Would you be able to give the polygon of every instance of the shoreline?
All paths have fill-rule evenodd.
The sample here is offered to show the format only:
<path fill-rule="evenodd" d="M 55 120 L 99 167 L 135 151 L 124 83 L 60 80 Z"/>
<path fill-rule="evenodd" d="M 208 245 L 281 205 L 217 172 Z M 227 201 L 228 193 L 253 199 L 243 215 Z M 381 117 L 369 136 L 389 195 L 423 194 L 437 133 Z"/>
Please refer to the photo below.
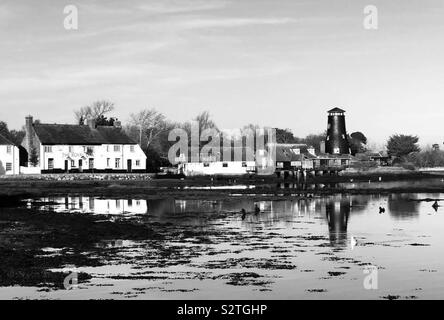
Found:
<path fill-rule="evenodd" d="M 85 195 L 104 196 L 113 198 L 136 197 L 154 198 L 165 197 L 199 198 L 206 197 L 210 199 L 221 198 L 228 196 L 244 196 L 266 198 L 281 198 L 286 196 L 291 197 L 298 195 L 303 197 L 309 194 L 324 195 L 341 193 L 354 194 L 372 194 L 434 192 L 444 192 L 444 184 L 430 183 L 444 176 L 415 172 L 398 174 L 364 174 L 349 176 L 320 176 L 308 178 L 303 184 L 294 179 L 283 179 L 272 176 L 236 177 L 195 177 L 183 179 L 158 178 L 145 176 L 140 179 L 117 180 L 91 179 L 69 180 L 46 180 L 9 176 L 0 179 L 0 202 L 7 202 L 16 198 L 26 198 L 63 195 Z M 362 187 L 346 188 L 338 184 L 364 183 L 369 182 L 368 186 Z M 404 185 L 390 187 L 382 187 L 377 184 L 404 182 Z M 421 185 L 405 183 L 412 180 L 416 182 L 421 181 Z"/>

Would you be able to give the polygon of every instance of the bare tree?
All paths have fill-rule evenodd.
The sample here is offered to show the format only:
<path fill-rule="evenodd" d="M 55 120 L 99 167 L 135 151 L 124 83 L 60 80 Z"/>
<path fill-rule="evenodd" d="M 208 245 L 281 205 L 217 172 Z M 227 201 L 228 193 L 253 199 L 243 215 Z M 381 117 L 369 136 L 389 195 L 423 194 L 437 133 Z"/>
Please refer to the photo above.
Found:
<path fill-rule="evenodd" d="M 80 125 L 86 119 L 97 119 L 114 110 L 114 103 L 111 102 L 106 100 L 100 100 L 94 102 L 87 106 L 82 107 L 74 112 L 77 121 Z"/>
<path fill-rule="evenodd" d="M 130 114 L 130 124 L 139 128 L 139 144 L 142 145 L 142 139 L 144 135 L 146 139 L 146 147 L 148 148 L 157 137 L 163 132 L 167 129 L 167 125 L 165 116 L 163 114 L 152 108 L 153 109 L 146 109 L 134 114 Z"/>
<path fill-rule="evenodd" d="M 199 130 L 199 132 L 201 132 L 206 129 L 211 128 L 218 130 L 217 126 L 211 118 L 210 114 L 208 111 L 204 111 L 199 114 L 193 120 L 198 122 Z"/>

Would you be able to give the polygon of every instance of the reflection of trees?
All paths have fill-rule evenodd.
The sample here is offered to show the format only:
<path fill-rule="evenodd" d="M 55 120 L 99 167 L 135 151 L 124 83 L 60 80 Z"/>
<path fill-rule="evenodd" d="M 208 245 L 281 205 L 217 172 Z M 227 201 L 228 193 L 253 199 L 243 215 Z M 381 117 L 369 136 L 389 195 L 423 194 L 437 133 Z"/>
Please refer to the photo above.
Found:
<path fill-rule="evenodd" d="M 415 201 L 411 201 L 412 195 L 410 194 L 391 194 L 388 198 L 388 207 L 390 215 L 398 219 L 409 218 L 415 217 L 419 215 L 419 202 Z"/>

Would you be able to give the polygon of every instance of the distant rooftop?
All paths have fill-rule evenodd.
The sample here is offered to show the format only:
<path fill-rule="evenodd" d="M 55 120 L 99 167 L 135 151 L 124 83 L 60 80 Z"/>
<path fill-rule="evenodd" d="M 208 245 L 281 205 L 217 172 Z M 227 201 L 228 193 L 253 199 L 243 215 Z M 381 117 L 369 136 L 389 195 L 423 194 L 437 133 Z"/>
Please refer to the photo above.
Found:
<path fill-rule="evenodd" d="M 0 145 L 14 145 L 14 143 L 9 140 L 2 135 L 0 133 Z"/>

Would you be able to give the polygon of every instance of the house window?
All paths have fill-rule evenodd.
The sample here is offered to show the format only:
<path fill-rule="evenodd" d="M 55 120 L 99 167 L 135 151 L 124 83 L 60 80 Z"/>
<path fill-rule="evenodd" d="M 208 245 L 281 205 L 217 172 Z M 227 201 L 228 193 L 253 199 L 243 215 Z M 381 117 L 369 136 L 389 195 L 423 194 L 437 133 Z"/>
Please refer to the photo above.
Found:
<path fill-rule="evenodd" d="M 283 168 L 284 165 L 283 162 L 277 162 L 276 165 L 278 168 Z"/>
<path fill-rule="evenodd" d="M 340 152 L 340 148 L 334 148 L 333 153 L 335 154 L 339 154 Z"/>
<path fill-rule="evenodd" d="M 69 153 L 72 153 L 73 151 L 73 147 L 71 146 L 69 146 Z"/>
<path fill-rule="evenodd" d="M 11 154 L 12 150 L 12 146 L 10 145 L 8 145 L 7 148 L 7 153 L 10 154 Z"/>
<path fill-rule="evenodd" d="M 224 167 L 228 167 L 228 163 L 225 162 L 221 165 Z"/>
<path fill-rule="evenodd" d="M 6 163 L 6 171 L 12 171 L 12 163 Z"/>
<path fill-rule="evenodd" d="M 88 146 L 90 147 L 86 147 L 86 152 L 88 155 L 92 155 L 94 152 L 94 147 L 92 146 Z"/>
<path fill-rule="evenodd" d="M 73 160 L 71 160 L 71 167 L 75 167 L 75 161 Z"/>
<path fill-rule="evenodd" d="M 120 158 L 116 158 L 115 161 L 115 167 L 116 169 L 120 168 Z"/>
<path fill-rule="evenodd" d="M 114 145 L 114 152 L 120 152 L 120 145 Z"/>
<path fill-rule="evenodd" d="M 111 167 L 110 162 L 111 159 L 109 158 L 107 158 L 106 162 L 106 166 L 109 167 Z"/>
<path fill-rule="evenodd" d="M 140 165 L 140 160 L 136 160 L 136 166 L 139 167 Z"/>
<path fill-rule="evenodd" d="M 89 169 L 94 169 L 94 158 L 90 158 L 89 161 Z"/>
<path fill-rule="evenodd" d="M 132 145 L 130 147 L 130 152 L 135 152 L 135 147 L 136 146 Z"/>
<path fill-rule="evenodd" d="M 52 146 L 45 146 L 44 149 L 45 153 L 52 153 Z"/>
<path fill-rule="evenodd" d="M 242 162 L 242 167 L 247 167 L 247 163 L 246 162 Z"/>

